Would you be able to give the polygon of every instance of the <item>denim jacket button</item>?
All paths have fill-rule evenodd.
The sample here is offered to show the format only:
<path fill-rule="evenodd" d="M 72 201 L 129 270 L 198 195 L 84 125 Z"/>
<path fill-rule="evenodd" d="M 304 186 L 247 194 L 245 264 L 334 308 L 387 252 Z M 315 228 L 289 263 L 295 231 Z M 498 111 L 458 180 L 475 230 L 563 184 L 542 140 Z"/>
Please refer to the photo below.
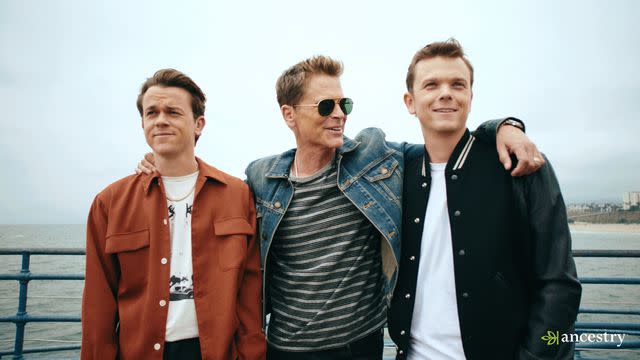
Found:
<path fill-rule="evenodd" d="M 388 173 L 388 169 L 383 167 L 382 169 L 381 167 L 381 172 L 382 174 L 386 174 Z"/>
<path fill-rule="evenodd" d="M 275 208 L 277 209 L 281 208 L 281 203 L 279 202 L 275 202 L 274 205 Z"/>

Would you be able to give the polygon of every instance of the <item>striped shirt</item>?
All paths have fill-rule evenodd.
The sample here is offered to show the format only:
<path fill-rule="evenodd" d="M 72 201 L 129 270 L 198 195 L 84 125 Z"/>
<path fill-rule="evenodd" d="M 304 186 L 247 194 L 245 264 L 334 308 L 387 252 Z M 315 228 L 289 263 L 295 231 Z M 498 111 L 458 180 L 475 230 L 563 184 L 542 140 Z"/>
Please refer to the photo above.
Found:
<path fill-rule="evenodd" d="M 381 268 L 380 237 L 376 229 L 337 187 L 336 163 L 332 161 L 326 168 L 307 178 L 291 178 L 294 184 L 294 196 L 275 234 L 270 251 L 270 262 L 271 270 L 270 289 L 272 309 L 267 337 L 270 345 L 285 351 L 312 351 L 339 347 L 359 339 L 382 327 L 386 320 L 386 304 L 383 298 L 383 281 Z"/>

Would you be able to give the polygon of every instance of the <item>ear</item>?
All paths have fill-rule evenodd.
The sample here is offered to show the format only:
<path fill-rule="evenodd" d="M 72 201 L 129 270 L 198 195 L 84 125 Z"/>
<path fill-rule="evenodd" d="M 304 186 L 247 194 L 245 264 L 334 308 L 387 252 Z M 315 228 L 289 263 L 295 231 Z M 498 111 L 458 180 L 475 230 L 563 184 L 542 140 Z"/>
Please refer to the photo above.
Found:
<path fill-rule="evenodd" d="M 195 121 L 195 133 L 196 135 L 200 136 L 202 132 L 204 127 L 205 127 L 206 121 L 204 116 L 199 116 Z"/>
<path fill-rule="evenodd" d="M 293 106 L 289 105 L 282 105 L 280 109 L 284 120 L 286 124 L 289 128 L 293 130 L 296 126 L 295 117 L 295 110 Z"/>
<path fill-rule="evenodd" d="M 413 96 L 410 92 L 406 92 L 404 95 L 403 99 L 409 113 L 413 115 L 417 115 L 416 114 L 414 103 Z"/>

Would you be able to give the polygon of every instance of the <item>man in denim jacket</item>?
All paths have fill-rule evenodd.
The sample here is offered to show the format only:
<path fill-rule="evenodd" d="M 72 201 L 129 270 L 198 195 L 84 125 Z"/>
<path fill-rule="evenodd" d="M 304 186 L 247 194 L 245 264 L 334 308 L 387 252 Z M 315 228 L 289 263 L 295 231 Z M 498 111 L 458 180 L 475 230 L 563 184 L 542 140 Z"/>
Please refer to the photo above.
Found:
<path fill-rule="evenodd" d="M 277 81 L 277 97 L 283 118 L 296 137 L 297 148 L 252 162 L 246 169 L 247 180 L 255 195 L 263 272 L 264 314 L 270 313 L 268 337 L 268 359 L 381 359 L 383 347 L 382 327 L 386 321 L 386 312 L 396 281 L 400 252 L 402 185 L 405 143 L 388 143 L 382 130 L 373 128 L 365 129 L 352 140 L 343 136 L 347 116 L 352 110 L 353 102 L 343 95 L 339 78 L 343 69 L 341 63 L 324 56 L 317 56 L 298 63 L 285 71 Z M 492 142 L 499 127 L 498 150 L 505 168 L 511 167 L 507 148 L 516 154 L 520 163 L 511 175 L 519 175 L 533 171 L 544 163 L 541 156 L 520 130 L 513 126 L 500 127 L 504 121 L 497 120 L 484 123 L 474 134 Z M 507 120 L 510 125 L 522 125 Z"/>

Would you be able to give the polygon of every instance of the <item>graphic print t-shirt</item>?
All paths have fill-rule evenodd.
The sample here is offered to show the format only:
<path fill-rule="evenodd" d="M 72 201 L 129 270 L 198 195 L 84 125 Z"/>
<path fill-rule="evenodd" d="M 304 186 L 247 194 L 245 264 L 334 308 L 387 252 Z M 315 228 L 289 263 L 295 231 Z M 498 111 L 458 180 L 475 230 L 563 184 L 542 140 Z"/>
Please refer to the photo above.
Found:
<path fill-rule="evenodd" d="M 191 338 L 198 337 L 197 321 L 194 301 L 191 236 L 191 213 L 194 196 L 194 188 L 198 172 L 186 176 L 176 177 L 162 177 L 167 197 L 167 208 L 170 225 L 171 255 L 169 284 L 170 294 L 165 336 L 165 341 L 174 341 Z"/>

